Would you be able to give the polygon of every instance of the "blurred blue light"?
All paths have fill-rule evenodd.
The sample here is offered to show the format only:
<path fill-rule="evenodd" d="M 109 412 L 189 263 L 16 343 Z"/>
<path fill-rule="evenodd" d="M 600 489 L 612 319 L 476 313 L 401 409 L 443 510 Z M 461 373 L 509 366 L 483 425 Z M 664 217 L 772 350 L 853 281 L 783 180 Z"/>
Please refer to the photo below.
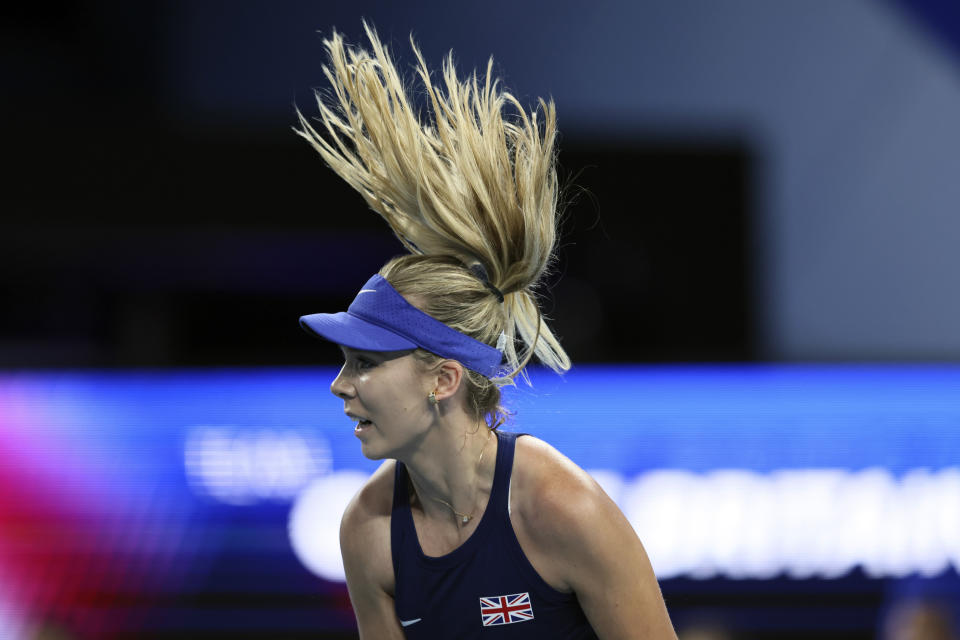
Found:
<path fill-rule="evenodd" d="M 533 387 L 505 388 L 505 402 L 516 414 L 506 428 L 542 437 L 585 468 L 607 468 L 629 475 L 656 468 L 680 468 L 698 472 L 726 468 L 765 470 L 822 467 L 856 469 L 878 466 L 898 475 L 916 467 L 943 468 L 960 461 L 960 366 L 692 366 L 578 366 L 563 377 L 535 368 L 531 373 Z M 373 470 L 377 464 L 362 458 L 350 421 L 342 414 L 342 403 L 328 392 L 337 370 L 329 368 L 131 372 L 22 373 L 0 375 L 6 407 L 0 407 L 0 415 L 11 415 L 12 404 L 34 406 L 29 428 L 34 434 L 51 433 L 76 444 L 89 455 L 101 454 L 119 472 L 146 475 L 182 474 L 184 439 L 196 425 L 228 427 L 239 434 L 266 429 L 312 434 L 328 442 L 332 469 Z"/>

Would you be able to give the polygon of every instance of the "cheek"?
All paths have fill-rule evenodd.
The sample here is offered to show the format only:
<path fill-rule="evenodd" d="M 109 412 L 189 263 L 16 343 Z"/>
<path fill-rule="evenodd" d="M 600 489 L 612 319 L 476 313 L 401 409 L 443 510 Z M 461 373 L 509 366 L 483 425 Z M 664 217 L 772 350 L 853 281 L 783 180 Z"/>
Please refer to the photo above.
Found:
<path fill-rule="evenodd" d="M 421 408 L 422 404 L 419 390 L 410 386 L 398 387 L 392 390 L 395 408 L 398 412 L 406 416 L 415 415 Z"/>
<path fill-rule="evenodd" d="M 415 414 L 421 410 L 426 401 L 426 394 L 421 393 L 418 383 L 406 376 L 386 376 L 382 378 L 369 375 L 362 375 L 357 378 L 356 386 L 358 395 L 364 407 L 369 410 L 384 413 L 389 417 L 404 419 Z"/>
<path fill-rule="evenodd" d="M 407 417 L 413 417 L 422 414 L 427 406 L 427 394 L 422 391 L 419 379 L 412 376 L 403 376 L 395 379 L 393 384 L 389 387 L 395 410 L 400 414 Z"/>
<path fill-rule="evenodd" d="M 424 390 L 427 383 L 413 366 L 401 361 L 393 361 L 359 374 L 356 378 L 355 384 L 360 401 L 368 411 L 375 412 L 382 425 L 393 423 L 405 423 L 418 424 L 429 415 L 428 389 Z"/>

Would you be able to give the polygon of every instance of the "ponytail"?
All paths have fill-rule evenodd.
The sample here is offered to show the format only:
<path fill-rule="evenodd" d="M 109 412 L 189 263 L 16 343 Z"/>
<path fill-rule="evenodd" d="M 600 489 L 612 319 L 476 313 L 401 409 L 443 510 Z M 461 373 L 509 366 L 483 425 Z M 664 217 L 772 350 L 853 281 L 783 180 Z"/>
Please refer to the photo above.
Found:
<path fill-rule="evenodd" d="M 558 373 L 570 369 L 569 358 L 543 318 L 537 298 L 537 288 L 551 264 L 556 234 L 557 178 L 555 163 L 556 116 L 553 102 L 540 99 L 538 108 L 528 114 L 513 95 L 501 89 L 489 62 L 484 75 L 458 79 L 451 54 L 445 58 L 437 85 L 417 46 L 410 40 L 417 62 L 416 73 L 428 104 L 425 117 L 412 105 L 403 79 L 373 28 L 364 24 L 371 51 L 347 46 L 338 32 L 324 41 L 330 64 L 322 68 L 332 87 L 327 96 L 316 95 L 319 112 L 314 126 L 297 110 L 300 126 L 295 132 L 309 142 L 330 168 L 361 194 L 371 209 L 381 215 L 410 254 L 390 260 L 379 273 L 414 306 L 461 332 L 504 351 L 504 372 L 488 381 L 495 385 L 510 384 L 534 356 Z"/>

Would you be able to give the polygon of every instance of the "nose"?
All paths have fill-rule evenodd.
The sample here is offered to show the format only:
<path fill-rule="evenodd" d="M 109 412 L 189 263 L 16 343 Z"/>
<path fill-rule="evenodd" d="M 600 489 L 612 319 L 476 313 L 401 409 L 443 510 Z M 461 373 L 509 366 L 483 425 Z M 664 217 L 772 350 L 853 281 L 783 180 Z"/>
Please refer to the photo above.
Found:
<path fill-rule="evenodd" d="M 355 388 L 351 382 L 350 382 L 346 373 L 346 363 L 340 370 L 337 376 L 332 382 L 330 386 L 330 390 L 332 394 L 342 399 L 352 398 L 355 394 Z"/>

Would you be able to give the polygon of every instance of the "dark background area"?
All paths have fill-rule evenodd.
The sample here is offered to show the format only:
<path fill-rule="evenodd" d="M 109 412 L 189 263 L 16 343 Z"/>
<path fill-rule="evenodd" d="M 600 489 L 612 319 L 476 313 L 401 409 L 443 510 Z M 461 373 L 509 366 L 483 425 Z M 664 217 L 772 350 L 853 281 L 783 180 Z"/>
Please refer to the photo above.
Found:
<path fill-rule="evenodd" d="M 363 281 L 400 248 L 380 219 L 291 133 L 281 128 L 274 143 L 264 136 L 254 143 L 168 130 L 162 123 L 135 130 L 115 124 L 70 135 L 77 167 L 57 170 L 28 131 L 7 138 L 31 170 L 7 189 L 7 209 L 18 212 L 5 225 L 0 256 L 3 295 L 10 309 L 0 320 L 3 341 L 0 356 L 7 367 L 80 366 L 282 365 L 315 363 L 320 355 L 300 332 L 296 319 L 304 313 L 344 308 Z M 569 185 L 557 269 L 548 282 L 545 307 L 575 361 L 658 361 L 745 360 L 752 358 L 749 281 L 750 157 L 737 143 L 615 143 L 567 139 L 559 157 Z"/>
<path fill-rule="evenodd" d="M 344 309 L 359 286 L 400 247 L 380 220 L 293 133 L 295 103 L 311 115 L 310 88 L 320 85 L 321 44 L 313 29 L 337 23 L 357 42 L 359 15 L 345 8 L 255 3 L 118 2 L 90 1 L 55 5 L 20 4 L 3 9 L 0 127 L 6 158 L 0 209 L 0 369 L 123 368 L 305 365 L 336 362 L 338 353 L 309 339 L 296 324 L 300 314 Z M 556 270 L 545 287 L 544 307 L 574 362 L 744 362 L 769 360 L 759 323 L 765 312 L 757 261 L 766 148 L 748 128 L 658 131 L 640 126 L 624 135 L 592 134 L 582 119 L 567 130 L 561 103 L 560 168 L 567 188 Z M 723 624 L 741 638 L 872 638 L 881 612 L 900 584 L 855 575 L 833 581 L 780 578 L 768 581 L 664 580 L 663 590 L 678 626 Z M 264 603 L 217 589 L 233 578 L 213 567 L 194 595 L 176 596 L 177 604 L 215 610 L 258 606 L 266 617 L 277 611 L 343 605 L 344 590 L 280 595 Z M 286 49 L 271 49 L 263 42 L 235 43 L 253 22 L 288 8 L 297 18 Z M 225 42 L 238 57 L 231 77 L 205 75 L 206 57 L 184 45 L 176 37 L 210 29 L 210 57 L 222 56 Z M 376 22 L 404 48 L 405 26 L 386 26 L 404 7 L 375 6 Z M 225 114 L 204 96 L 246 96 L 243 107 Z M 430 61 L 457 42 L 424 33 Z M 247 76 L 266 67 L 274 85 L 259 86 Z M 269 637 L 317 637 L 313 629 Z M 224 568 L 238 559 L 223 557 Z"/>
<path fill-rule="evenodd" d="M 215 14 L 228 5 L 90 2 L 67 5 L 55 13 L 29 4 L 12 9 L 4 34 L 7 76 L 2 129 L 7 158 L 0 243 L 0 295 L 7 310 L 0 318 L 0 366 L 7 368 L 310 364 L 336 356 L 304 340 L 295 320 L 304 313 L 345 308 L 357 288 L 400 247 L 381 220 L 293 134 L 295 100 L 309 116 L 316 77 L 302 78 L 293 100 L 279 98 L 267 115 L 230 116 L 176 101 L 171 82 L 182 88 L 197 82 L 244 83 L 240 67 L 236 79 L 202 76 L 204 60 L 197 60 L 197 77 L 169 78 L 177 45 L 168 40 L 188 28 L 183 21 L 240 20 L 254 5 L 241 3 L 233 13 Z M 748 360 L 755 357 L 751 257 L 754 157 L 748 141 L 734 136 L 669 139 L 641 132 L 626 139 L 572 132 L 562 138 L 559 160 L 566 188 L 558 267 L 547 285 L 545 307 L 575 361 L 654 362 Z M 318 75 L 322 52 L 320 38 L 312 29 L 296 36 L 317 64 L 303 66 Z M 288 73 L 281 55 L 276 73 Z"/>

